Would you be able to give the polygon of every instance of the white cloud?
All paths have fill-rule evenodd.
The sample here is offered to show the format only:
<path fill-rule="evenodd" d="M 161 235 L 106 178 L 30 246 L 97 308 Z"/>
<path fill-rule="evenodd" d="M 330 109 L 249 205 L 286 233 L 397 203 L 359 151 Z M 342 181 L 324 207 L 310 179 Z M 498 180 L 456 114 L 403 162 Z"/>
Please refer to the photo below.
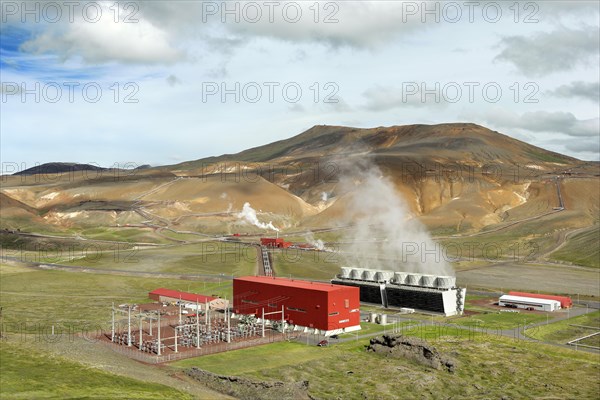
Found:
<path fill-rule="evenodd" d="M 296 23 L 289 23 L 283 18 L 275 18 L 273 23 L 269 23 L 267 19 L 263 19 L 258 23 L 249 23 L 229 24 L 230 31 L 248 36 L 270 37 L 287 41 L 300 42 L 320 42 L 334 47 L 347 46 L 362 48 L 369 48 L 386 43 L 393 37 L 405 33 L 409 33 L 419 28 L 424 28 L 427 24 L 421 23 L 420 16 L 412 16 L 403 21 L 403 2 L 376 2 L 330 2 L 331 6 L 325 9 L 325 3 L 320 3 L 319 22 L 315 22 L 315 16 L 314 7 L 311 11 L 312 2 L 295 3 L 302 5 L 302 18 Z M 326 16 L 338 22 L 324 23 Z"/>
<path fill-rule="evenodd" d="M 527 130 L 533 132 L 549 132 L 560 133 L 574 137 L 594 137 L 598 138 L 600 134 L 600 119 L 596 118 L 581 120 L 576 118 L 572 113 L 559 111 L 555 112 L 540 111 L 528 112 L 519 115 L 516 112 L 495 110 L 495 111 L 487 114 L 486 120 L 497 126 L 508 128 L 518 128 Z"/>
<path fill-rule="evenodd" d="M 238 151 L 289 137 L 315 124 L 368 126 L 469 121 L 485 124 L 538 145 L 548 144 L 548 138 L 557 138 L 556 150 L 573 155 L 575 144 L 596 140 L 597 119 L 577 119 L 597 117 L 597 103 L 591 102 L 591 84 L 576 84 L 571 81 L 597 82 L 599 64 L 592 51 L 580 54 L 561 41 L 561 31 L 580 32 L 595 24 L 594 14 L 569 2 L 550 10 L 551 21 L 541 17 L 551 2 L 540 2 L 539 24 L 514 24 L 508 8 L 514 3 L 502 3 L 504 19 L 495 25 L 481 20 L 479 5 L 476 24 L 466 23 L 466 13 L 459 24 L 421 22 L 419 14 L 403 23 L 400 2 L 338 2 L 337 24 L 315 24 L 310 8 L 315 2 L 303 2 L 303 19 L 297 24 L 285 23 L 278 14 L 276 23 L 221 22 L 221 15 L 210 18 L 206 24 L 202 19 L 201 2 L 139 2 L 138 24 L 114 24 L 108 11 L 108 20 L 85 26 L 79 20 L 71 25 L 18 26 L 26 33 L 15 37 L 14 43 L 25 41 L 29 55 L 7 46 L 19 58 L 3 57 L 3 81 L 24 82 L 58 80 L 100 81 L 105 89 L 102 103 L 86 104 L 79 95 L 74 103 L 36 104 L 30 95 L 24 104 L 17 93 L 11 103 L 3 104 L 2 131 L 2 156 L 38 161 L 71 159 L 75 153 L 83 163 L 100 156 L 106 166 L 116 160 L 135 159 L 139 163 L 166 164 L 172 153 L 180 161 Z M 565 62 L 578 68 L 535 80 L 544 96 L 536 105 L 514 102 L 511 87 L 518 79 L 522 88 L 526 80 L 513 75 L 515 62 L 491 63 L 496 55 L 510 46 L 503 40 L 501 49 L 492 47 L 500 38 L 511 34 L 525 41 L 519 49 L 551 65 L 530 67 L 539 74 L 562 66 L 555 59 L 573 51 L 577 59 Z M 499 111 L 488 118 L 461 118 L 461 112 L 476 116 L 486 115 L 493 105 L 483 100 L 478 87 L 475 102 L 460 101 L 455 104 L 428 94 L 422 102 L 420 92 L 402 99 L 401 84 L 410 81 L 424 83 L 429 90 L 438 80 L 443 84 L 455 81 L 499 82 L 504 92 Z M 234 83 L 297 82 L 303 87 L 303 99 L 295 105 L 284 101 L 278 86 L 274 102 L 267 101 L 266 89 L 259 103 L 224 101 L 202 101 L 203 82 L 227 80 L 228 88 Z M 111 83 L 138 82 L 140 104 L 112 103 Z M 325 82 L 338 83 L 340 104 L 324 104 Z M 314 103 L 313 83 L 320 84 L 320 102 Z M 547 32 L 538 43 L 536 31 Z M 322 20 L 326 2 L 320 2 Z M 545 48 L 531 50 L 525 44 Z"/>
<path fill-rule="evenodd" d="M 185 53 L 181 50 L 176 48 L 170 43 L 168 33 L 164 30 L 146 20 L 141 19 L 136 23 L 115 23 L 113 19 L 108 17 L 110 14 L 106 4 L 102 5 L 106 16 L 93 23 L 89 22 L 79 18 L 70 23 L 50 25 L 31 39 L 23 43 L 21 47 L 24 51 L 37 54 L 52 53 L 65 60 L 74 57 L 79 57 L 88 64 L 97 64 L 115 61 L 124 63 L 143 64 L 172 64 L 185 58 Z"/>
<path fill-rule="evenodd" d="M 551 32 L 538 32 L 530 36 L 519 35 L 503 37 L 499 43 L 503 49 L 497 56 L 496 60 L 505 61 L 513 64 L 519 71 L 528 76 L 541 76 L 560 71 L 567 71 L 593 60 L 597 63 L 600 44 L 600 38 L 598 27 L 587 27 L 580 29 L 571 29 L 562 27 Z"/>
<path fill-rule="evenodd" d="M 174 86 L 178 84 L 181 84 L 181 80 L 176 76 L 172 74 L 166 78 L 167 83 L 171 86 Z"/>
<path fill-rule="evenodd" d="M 600 151 L 600 141 L 596 138 L 587 138 L 582 140 L 572 141 L 568 142 L 565 147 L 570 150 L 579 153 L 595 153 L 597 157 L 597 155 Z"/>
<path fill-rule="evenodd" d="M 201 30 L 206 32 L 218 30 L 235 35 L 238 39 L 248 40 L 254 37 L 273 38 L 291 42 L 320 42 L 336 47 L 345 45 L 354 47 L 365 48 L 380 45 L 389 41 L 391 36 L 409 32 L 425 27 L 426 23 L 421 22 L 421 14 L 409 15 L 402 3 L 415 3 L 406 1 L 388 2 L 383 1 L 317 2 L 295 2 L 291 1 L 273 2 L 273 6 L 266 6 L 267 2 L 254 2 L 258 7 L 250 7 L 247 2 L 237 2 L 227 4 L 220 2 L 190 2 L 184 7 L 167 5 L 167 2 L 146 2 L 141 4 L 140 14 L 158 26 L 164 26 L 169 30 L 187 34 Z M 424 4 L 439 2 L 424 1 L 418 3 L 419 8 Z M 227 15 L 225 9 L 232 11 Z"/>
<path fill-rule="evenodd" d="M 553 90 L 548 92 L 550 95 L 563 98 L 582 98 L 596 103 L 600 102 L 600 82 L 591 82 L 575 81 L 568 84 L 562 85 Z"/>
<path fill-rule="evenodd" d="M 424 82 L 405 82 L 401 88 L 391 87 L 386 87 L 378 85 L 368 89 L 362 94 L 367 101 L 363 108 L 372 111 L 385 111 L 404 107 L 423 108 L 436 108 L 445 107 L 449 102 L 444 96 L 442 90 L 436 87 L 431 92 L 432 84 L 428 89 Z M 422 90 L 431 90 L 430 94 Z"/>

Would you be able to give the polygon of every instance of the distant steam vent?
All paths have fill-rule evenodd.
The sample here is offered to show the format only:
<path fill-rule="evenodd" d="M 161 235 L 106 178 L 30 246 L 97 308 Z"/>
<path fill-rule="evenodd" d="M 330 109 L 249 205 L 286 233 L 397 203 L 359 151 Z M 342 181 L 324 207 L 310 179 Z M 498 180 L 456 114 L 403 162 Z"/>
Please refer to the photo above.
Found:
<path fill-rule="evenodd" d="M 381 304 L 385 307 L 409 308 L 431 312 L 441 313 L 447 316 L 463 314 L 466 289 L 456 287 L 456 278 L 452 276 L 443 276 L 369 269 L 342 267 L 341 273 L 333 279 L 332 283 L 360 288 L 360 301 L 370 303 Z"/>

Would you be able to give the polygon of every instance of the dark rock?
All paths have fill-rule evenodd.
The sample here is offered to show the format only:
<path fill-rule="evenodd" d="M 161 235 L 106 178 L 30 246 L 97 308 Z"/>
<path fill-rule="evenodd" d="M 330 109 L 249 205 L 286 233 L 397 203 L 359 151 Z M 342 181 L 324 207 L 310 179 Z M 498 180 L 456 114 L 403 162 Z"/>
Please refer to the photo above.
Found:
<path fill-rule="evenodd" d="M 199 381 L 208 387 L 214 390 L 234 397 L 240 399 L 246 399 L 269 400 L 274 398 L 295 400 L 296 399 L 310 399 L 311 397 L 308 393 L 309 381 L 304 381 L 293 383 L 289 383 L 277 381 L 255 381 L 247 378 L 232 376 L 219 375 L 194 367 L 186 371 L 187 375 Z"/>
<path fill-rule="evenodd" d="M 443 368 L 452 373 L 454 373 L 457 367 L 456 361 L 450 358 L 440 355 L 436 348 L 430 345 L 426 341 L 416 338 L 399 335 L 383 335 L 383 336 L 372 338 L 369 345 L 366 350 L 389 356 L 400 358 L 407 358 L 432 368 L 439 369 Z"/>

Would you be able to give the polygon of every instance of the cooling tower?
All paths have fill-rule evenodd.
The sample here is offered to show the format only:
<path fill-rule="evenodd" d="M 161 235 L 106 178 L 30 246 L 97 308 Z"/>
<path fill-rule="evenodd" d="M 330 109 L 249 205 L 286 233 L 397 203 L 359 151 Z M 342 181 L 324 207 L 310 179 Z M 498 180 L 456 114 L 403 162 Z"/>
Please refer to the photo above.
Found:
<path fill-rule="evenodd" d="M 395 274 L 394 272 L 393 283 L 395 284 L 402 285 L 406 283 L 407 278 L 407 274 L 402 272 L 396 272 Z"/>
<path fill-rule="evenodd" d="M 406 283 L 407 285 L 416 286 L 420 286 L 421 276 L 420 274 L 410 274 L 407 276 Z"/>
<path fill-rule="evenodd" d="M 455 286 L 456 279 L 455 277 L 445 276 L 438 276 L 436 279 L 435 283 L 435 287 L 442 289 L 449 289 Z"/>
<path fill-rule="evenodd" d="M 356 268 L 352 268 L 350 274 L 350 279 L 358 279 L 356 280 L 362 279 L 362 277 L 363 269 Z"/>
<path fill-rule="evenodd" d="M 376 271 L 374 270 L 368 269 L 364 269 L 362 275 L 362 279 L 366 281 L 375 281 L 375 275 Z"/>
<path fill-rule="evenodd" d="M 377 271 L 374 276 L 374 278 L 377 282 L 381 282 L 385 281 L 388 282 L 393 278 L 394 274 L 393 272 L 389 271 Z"/>
<path fill-rule="evenodd" d="M 430 275 L 423 275 L 421 279 L 421 286 L 426 287 L 434 287 L 435 278 L 437 277 Z"/>
<path fill-rule="evenodd" d="M 350 275 L 352 268 L 346 267 L 342 267 L 340 277 L 346 279 L 350 278 Z"/>

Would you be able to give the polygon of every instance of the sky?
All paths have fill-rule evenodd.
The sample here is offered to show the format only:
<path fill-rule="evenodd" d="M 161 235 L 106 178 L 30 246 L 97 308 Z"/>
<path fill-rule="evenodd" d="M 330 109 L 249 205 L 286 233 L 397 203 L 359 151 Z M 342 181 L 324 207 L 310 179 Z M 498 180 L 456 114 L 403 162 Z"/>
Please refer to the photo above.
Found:
<path fill-rule="evenodd" d="M 586 160 L 600 160 L 599 104 L 600 46 L 600 2 L 535 1 L 509 2 L 313 1 L 227 1 L 68 2 L 5 1 L 1 3 L 0 50 L 0 123 L 2 172 L 57 161 L 89 163 L 106 167 L 125 165 L 165 165 L 238 151 L 291 137 L 319 124 L 365 127 L 456 122 L 474 122 L 543 148 Z"/>

